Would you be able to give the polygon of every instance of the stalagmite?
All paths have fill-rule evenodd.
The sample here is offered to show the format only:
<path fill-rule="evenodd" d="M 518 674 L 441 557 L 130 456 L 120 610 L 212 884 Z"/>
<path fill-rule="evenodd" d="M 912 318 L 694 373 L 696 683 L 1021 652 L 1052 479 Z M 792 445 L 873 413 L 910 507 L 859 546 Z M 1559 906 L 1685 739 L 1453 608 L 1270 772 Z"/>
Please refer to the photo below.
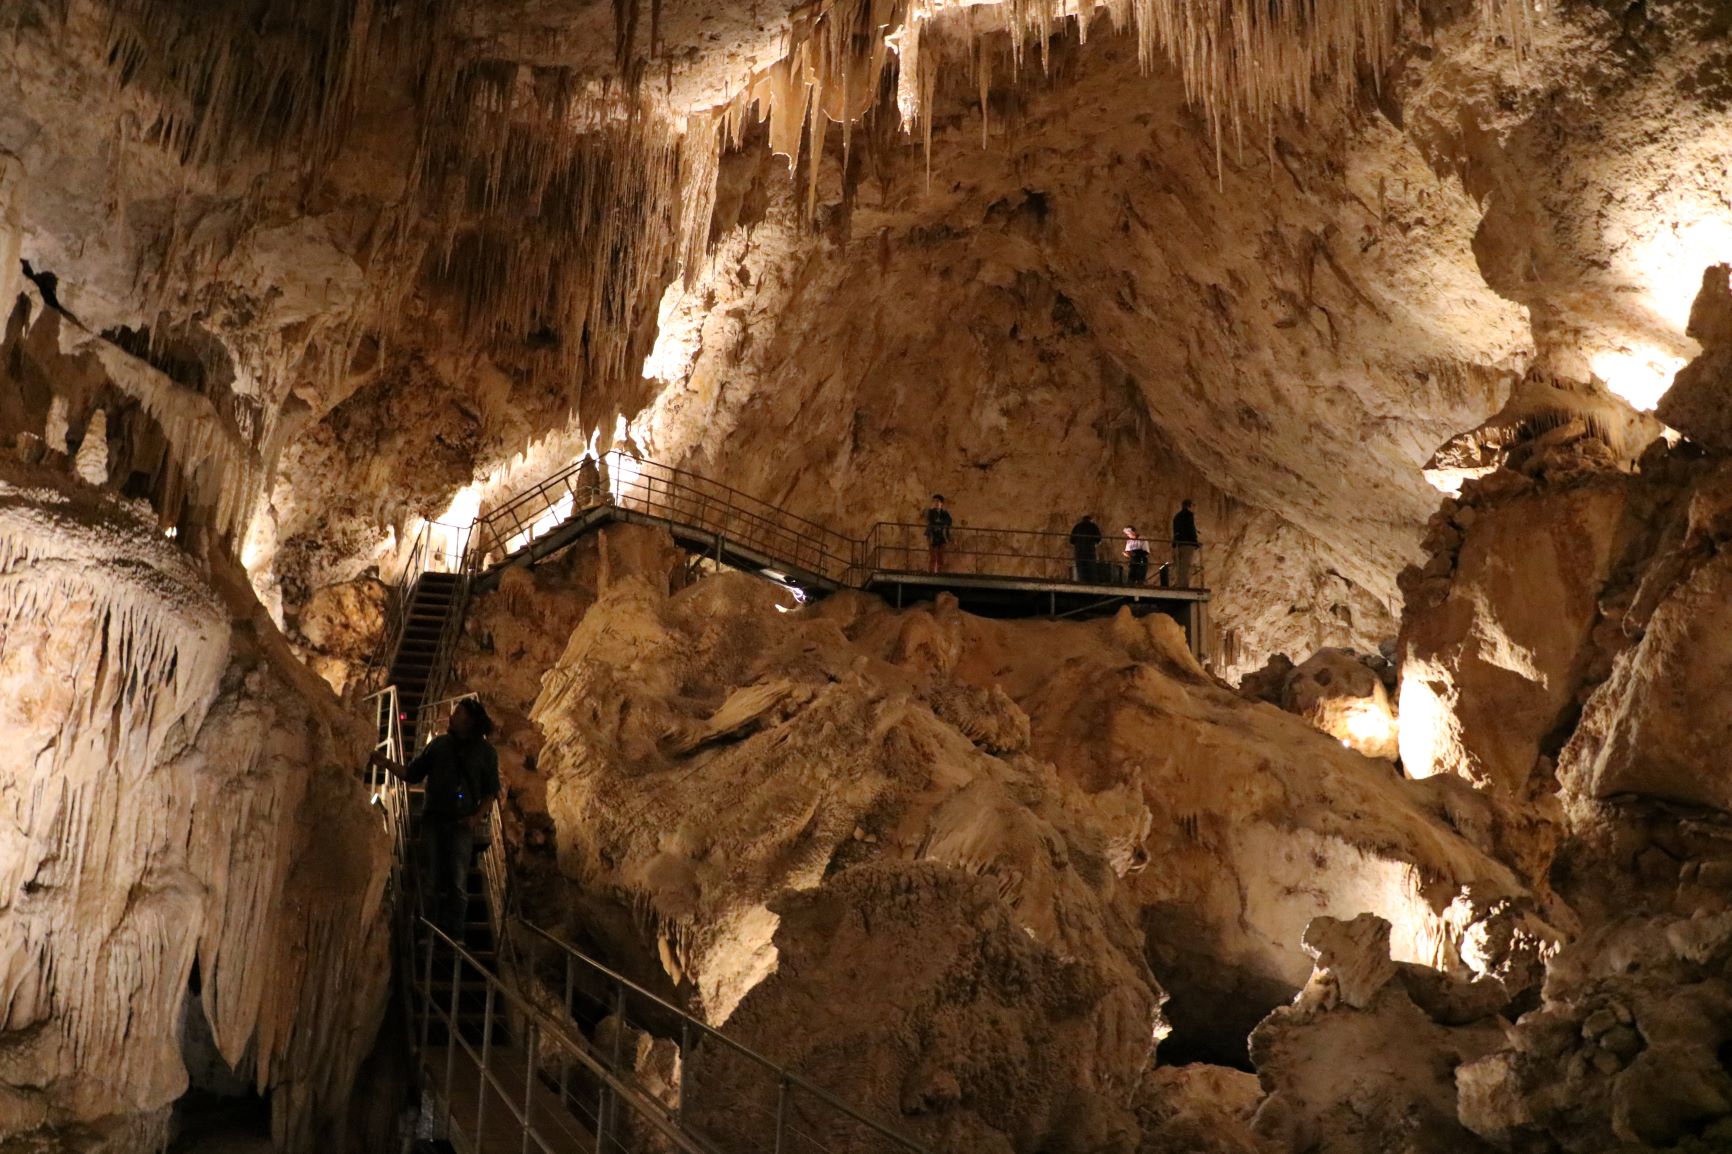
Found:
<path fill-rule="evenodd" d="M 99 408 L 94 412 L 87 425 L 74 461 L 74 471 L 81 479 L 90 484 L 100 486 L 108 483 L 108 472 L 107 417 L 105 411 Z"/>

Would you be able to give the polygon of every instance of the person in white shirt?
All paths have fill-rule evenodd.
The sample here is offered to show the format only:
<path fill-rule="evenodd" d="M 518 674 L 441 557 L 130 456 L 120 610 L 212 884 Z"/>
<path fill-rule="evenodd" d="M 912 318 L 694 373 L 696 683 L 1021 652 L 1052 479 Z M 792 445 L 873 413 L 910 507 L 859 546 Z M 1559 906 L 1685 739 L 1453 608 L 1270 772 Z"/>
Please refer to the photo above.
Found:
<path fill-rule="evenodd" d="M 1127 526 L 1122 530 L 1126 539 L 1124 553 L 1129 565 L 1129 583 L 1133 585 L 1142 585 L 1146 577 L 1149 558 L 1149 549 L 1148 542 L 1140 537 L 1136 529 L 1131 526 Z"/>

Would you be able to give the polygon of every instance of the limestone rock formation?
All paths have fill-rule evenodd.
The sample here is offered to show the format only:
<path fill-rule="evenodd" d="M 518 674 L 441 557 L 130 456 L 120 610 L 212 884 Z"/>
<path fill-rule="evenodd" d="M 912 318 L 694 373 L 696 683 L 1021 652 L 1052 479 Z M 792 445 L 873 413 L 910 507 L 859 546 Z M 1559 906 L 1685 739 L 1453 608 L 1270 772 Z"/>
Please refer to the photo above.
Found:
<path fill-rule="evenodd" d="M 1043 1136 L 1134 1133 L 1138 1079 L 1166 1025 L 1154 1013 L 1171 973 L 1169 1013 L 1200 1050 L 1231 1053 L 1232 1037 L 1306 981 L 1301 932 L 1318 914 L 1378 912 L 1394 924 L 1397 956 L 1468 976 L 1490 963 L 1471 947 L 1485 920 L 1524 895 L 1512 876 L 1451 831 L 1391 773 L 1288 715 L 1247 703 L 1200 672 L 1171 623 L 1160 617 L 1083 624 L 993 623 L 944 606 L 898 613 L 851 593 L 787 613 L 771 586 L 727 573 L 672 595 L 652 576 L 616 576 L 579 622 L 530 715 L 547 738 L 539 757 L 574 918 L 615 956 L 636 957 L 741 1036 L 932 1139 L 1019 1149 Z M 725 1070 L 710 1073 L 724 1101 L 740 1092 Z M 955 1005 L 936 994 L 962 985 L 980 994 Z M 1030 982 L 1052 996 L 1006 1001 Z M 1029 1057 L 1012 1061 L 1005 1031 Z M 1311 885 L 1289 885 L 1302 861 Z"/>
<path fill-rule="evenodd" d="M 1182 497 L 1202 514 L 1210 666 L 1199 667 L 1164 618 L 1006 624 L 843 596 L 806 608 L 740 574 L 695 574 L 663 539 L 635 532 L 498 582 L 467 621 L 458 680 L 496 699 L 519 896 L 618 956 L 620 965 L 935 1141 L 964 1150 L 1569 1150 L 1726 1141 L 1724 935 L 1732 893 L 1725 774 L 1732 356 L 1725 3 L 1306 0 L 735 5 L 537 0 L 9 0 L 0 9 L 0 708 L 9 723 L 0 829 L 0 1143 L 157 1148 L 189 1080 L 268 1093 L 280 1150 L 332 1147 L 383 996 L 385 842 L 351 774 L 371 738 L 309 669 L 354 692 L 402 566 L 422 541 L 451 550 L 478 509 L 598 448 L 628 446 L 861 535 L 946 491 L 965 525 L 1060 531 L 1084 510 L 1159 540 Z M 1372 650 L 1399 622 L 1401 780 L 1383 761 L 1386 682 L 1333 649 Z M 1257 1083 L 1161 1057 L 1244 1062 L 1243 1037 L 1276 1006 L 1256 1037 Z M 1238 696 L 1216 679 L 1319 650 L 1316 658 Z M 733 1069 L 705 1068 L 725 1131 Z M 633 1038 L 667 1090 L 665 1043 Z"/>
<path fill-rule="evenodd" d="M 346 1103 L 382 1012 L 386 978 L 385 844 L 350 776 L 371 740 L 291 655 L 235 573 L 216 591 L 135 507 L 64 481 L 62 474 L 7 465 L 0 483 L 1 681 L 11 796 L 0 853 L 7 905 L 0 919 L 0 970 L 4 975 L 1 1131 L 50 1141 L 65 1128 L 86 1127 L 114 1149 L 141 1149 L 165 1141 L 171 1106 L 189 1084 L 180 1048 L 182 1013 L 204 1016 L 224 1064 L 273 1099 L 273 1127 L 283 1148 L 306 1148 L 341 1127 Z"/>
<path fill-rule="evenodd" d="M 1690 439 L 1720 453 L 1732 451 L 1732 432 L 1726 424 L 1727 399 L 1732 392 L 1732 265 L 1720 264 L 1704 270 L 1701 287 L 1691 307 L 1688 333 L 1702 345 L 1702 353 L 1679 371 L 1655 413 Z"/>
<path fill-rule="evenodd" d="M 1398 753 L 1398 726 L 1390 696 L 1395 669 L 1380 655 L 1361 656 L 1344 649 L 1322 648 L 1297 667 L 1283 654 L 1276 654 L 1264 667 L 1241 680 L 1239 690 L 1242 696 L 1268 702 L 1302 717 L 1313 726 L 1366 756 L 1394 760 Z"/>
<path fill-rule="evenodd" d="M 316 672 L 323 676 L 339 694 L 363 677 L 370 662 L 381 658 L 377 651 L 386 628 L 390 591 L 376 578 L 358 578 L 354 581 L 323 587 L 312 594 L 297 613 L 293 628 L 305 644 L 305 661 Z"/>
<path fill-rule="evenodd" d="M 1732 1132 L 1732 1082 L 1719 1057 L 1732 1025 L 1732 996 L 1723 974 L 1730 944 L 1725 914 L 1696 919 L 1619 918 L 1568 947 L 1549 968 L 1542 1007 L 1520 1017 L 1500 1050 L 1464 1064 L 1457 1073 L 1462 1123 L 1501 1149 L 1515 1149 L 1543 1134 L 1566 1151 L 1606 1150 L 1625 1144 L 1664 1149 L 1692 1135 L 1701 1135 L 1710 1150 Z"/>
<path fill-rule="evenodd" d="M 1252 1053 L 1268 1095 L 1258 1109 L 1254 1128 L 1277 1149 L 1364 1152 L 1399 1150 L 1456 1154 L 1488 1148 L 1457 1120 L 1455 1067 L 1482 1057 L 1502 1041 L 1502 1032 L 1490 1017 L 1468 1026 L 1439 1019 L 1417 1004 L 1406 988 L 1402 969 L 1389 959 L 1387 923 L 1367 914 L 1348 924 L 1321 918 L 1307 930 L 1307 947 L 1317 955 L 1317 970 L 1295 1004 L 1275 1011 L 1252 1034 Z"/>

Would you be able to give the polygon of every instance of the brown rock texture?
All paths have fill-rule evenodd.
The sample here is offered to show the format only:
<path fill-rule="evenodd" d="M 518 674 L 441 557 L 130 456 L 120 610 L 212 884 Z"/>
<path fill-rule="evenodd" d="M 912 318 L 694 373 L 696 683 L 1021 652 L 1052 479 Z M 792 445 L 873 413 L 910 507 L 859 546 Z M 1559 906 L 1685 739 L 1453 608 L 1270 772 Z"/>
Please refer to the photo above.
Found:
<path fill-rule="evenodd" d="M 355 688 L 401 565 L 429 520 L 461 520 L 587 450 L 629 446 L 858 534 L 945 491 L 963 524 L 1061 530 L 1082 512 L 1162 538 L 1179 499 L 1198 502 L 1213 623 L 1204 670 L 1159 620 L 997 623 L 843 596 L 802 609 L 742 575 L 699 573 L 655 534 L 626 533 L 498 583 L 468 621 L 458 679 L 496 698 L 521 893 L 644 978 L 940 1145 L 972 1151 L 1581 1150 L 1726 1142 L 1727 726 L 1732 325 L 1726 180 L 1732 144 L 1725 3 L 1298 2 L 732 5 L 541 0 L 9 0 L 0 15 L 0 709 L 8 724 L 0 815 L 0 1142 L 160 1149 L 172 1104 L 191 1081 L 242 1078 L 270 1097 L 278 1149 L 332 1147 L 383 997 L 385 841 L 350 775 L 370 738 L 327 687 Z M 1398 631 L 1401 779 L 1354 717 L 1388 715 L 1387 684 L 1337 649 L 1374 652 Z M 1218 1068 L 1163 1069 L 1158 1053 L 1236 1061 L 1255 1021 L 1295 996 L 1256 1032 L 1257 1087 Z M 1237 695 L 1220 683 L 1282 653 L 1317 656 Z M 724 1132 L 739 1073 L 707 1068 Z M 666 1044 L 631 1038 L 667 1092 Z"/>
<path fill-rule="evenodd" d="M 851 1099 L 946 1146 L 1020 1149 L 1070 1133 L 1078 1143 L 1137 1133 L 1137 1088 L 1166 1024 L 1157 1012 L 1169 971 L 1183 993 L 1196 1046 L 1227 1045 L 1232 1032 L 1201 1009 L 1238 988 L 1272 1006 L 1304 983 L 1311 963 L 1299 947 L 1303 928 L 1320 914 L 1378 911 L 1393 924 L 1396 955 L 1470 976 L 1488 961 L 1463 945 L 1523 892 L 1512 876 L 1449 829 L 1391 773 L 1281 711 L 1245 702 L 1201 673 L 1164 617 L 1078 624 L 984 621 L 946 606 L 898 613 L 851 593 L 790 613 L 774 589 L 737 573 L 707 578 L 671 596 L 655 573 L 616 577 L 580 621 L 530 716 L 547 737 L 539 757 L 573 919 L 613 953 L 689 997 L 709 1017 Z M 696 1103 L 711 1078 L 711 1109 L 750 1092 L 743 1071 L 698 1071 Z"/>
<path fill-rule="evenodd" d="M 1239 683 L 1239 694 L 1250 699 L 1265 701 L 1300 716 L 1322 732 L 1364 755 L 1392 761 L 1398 756 L 1398 727 L 1390 694 L 1396 670 L 1382 655 L 1361 655 L 1345 649 L 1322 648 L 1297 666 L 1284 654 L 1275 654 L 1263 668 L 1247 675 Z"/>

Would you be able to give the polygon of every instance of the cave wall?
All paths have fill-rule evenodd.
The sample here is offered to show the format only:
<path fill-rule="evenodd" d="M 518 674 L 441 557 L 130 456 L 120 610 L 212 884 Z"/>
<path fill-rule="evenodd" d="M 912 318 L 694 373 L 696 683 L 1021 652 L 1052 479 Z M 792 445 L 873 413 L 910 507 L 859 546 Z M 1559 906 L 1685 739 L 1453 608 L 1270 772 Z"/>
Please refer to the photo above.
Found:
<path fill-rule="evenodd" d="M 370 731 L 292 656 L 236 569 L 207 573 L 163 537 L 149 508 L 52 469 L 7 462 L 0 501 L 0 546 L 5 572 L 0 665 L 7 728 L 5 829 L 0 865 L 7 900 L 0 918 L 5 984 L 0 1132 L 7 1138 L 122 1150 L 162 1146 L 170 1136 L 171 1110 L 190 1082 L 181 1042 L 185 1014 L 201 1014 L 226 1072 L 269 1101 L 275 1145 L 283 1150 L 310 1150 L 341 1135 L 355 1075 L 377 1032 L 389 976 L 384 898 L 389 849 L 353 774 L 371 744 Z"/>
<path fill-rule="evenodd" d="M 1181 496 L 1199 498 L 1224 647 L 1253 656 L 1322 640 L 1373 648 L 1393 627 L 1393 572 L 1417 553 L 1416 527 L 1437 497 L 1418 471 L 1439 441 L 1495 412 L 1527 350 L 1522 312 L 1483 286 L 1470 248 L 1478 213 L 1456 178 L 1431 172 L 1422 155 L 1383 119 L 1336 110 L 1341 123 L 1285 124 L 1268 150 L 1241 148 L 1218 158 L 1171 75 L 1140 75 L 1132 45 L 1104 34 L 1081 46 L 1061 40 L 1044 75 L 992 87 L 984 114 L 961 81 L 934 97 L 931 156 L 864 131 L 819 165 L 820 209 L 811 224 L 783 165 L 757 140 L 723 162 L 715 252 L 695 283 L 669 287 L 647 373 L 662 391 L 630 425 L 645 453 L 746 482 L 747 490 L 860 531 L 876 520 L 915 520 L 927 494 L 943 490 L 963 523 L 1063 530 L 1084 510 L 1163 538 Z"/>

